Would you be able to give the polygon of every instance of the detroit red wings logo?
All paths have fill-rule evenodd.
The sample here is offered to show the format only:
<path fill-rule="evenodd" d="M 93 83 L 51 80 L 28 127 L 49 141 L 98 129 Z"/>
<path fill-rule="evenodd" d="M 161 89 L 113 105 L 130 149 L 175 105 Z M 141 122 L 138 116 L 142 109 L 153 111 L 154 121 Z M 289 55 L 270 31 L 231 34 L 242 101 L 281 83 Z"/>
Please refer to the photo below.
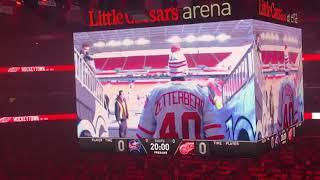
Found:
<path fill-rule="evenodd" d="M 195 150 L 194 143 L 195 142 L 184 142 L 179 148 L 180 153 L 183 155 L 189 155 L 193 154 L 194 148 Z"/>
<path fill-rule="evenodd" d="M 7 70 L 9 71 L 7 72 L 12 73 L 20 71 L 21 68 L 19 67 L 12 67 Z"/>
<path fill-rule="evenodd" d="M 0 123 L 4 123 L 13 122 L 13 117 L 4 117 L 0 118 Z"/>

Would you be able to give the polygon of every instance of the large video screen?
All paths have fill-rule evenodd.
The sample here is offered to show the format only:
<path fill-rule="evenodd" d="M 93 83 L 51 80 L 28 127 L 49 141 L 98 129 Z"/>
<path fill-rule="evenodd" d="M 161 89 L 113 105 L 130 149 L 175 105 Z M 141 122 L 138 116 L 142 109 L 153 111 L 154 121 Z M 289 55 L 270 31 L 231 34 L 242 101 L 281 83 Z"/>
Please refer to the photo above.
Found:
<path fill-rule="evenodd" d="M 257 84 L 255 88 L 257 100 L 256 113 L 257 119 L 262 121 L 257 121 L 257 130 L 261 135 L 262 138 L 271 137 L 271 145 L 280 144 L 287 141 L 295 135 L 295 128 L 291 128 L 304 121 L 303 71 L 302 62 L 302 34 L 300 29 L 270 23 L 261 21 L 254 21 L 254 27 L 256 34 L 257 56 L 256 62 L 258 62 L 256 73 Z"/>
<path fill-rule="evenodd" d="M 78 125 L 78 137 L 139 138 L 184 139 L 232 140 L 256 141 L 255 92 L 253 55 L 254 47 L 253 43 L 254 35 L 250 34 L 253 27 L 253 20 L 233 21 L 143 28 L 74 33 L 74 53 L 76 72 L 76 82 Z"/>

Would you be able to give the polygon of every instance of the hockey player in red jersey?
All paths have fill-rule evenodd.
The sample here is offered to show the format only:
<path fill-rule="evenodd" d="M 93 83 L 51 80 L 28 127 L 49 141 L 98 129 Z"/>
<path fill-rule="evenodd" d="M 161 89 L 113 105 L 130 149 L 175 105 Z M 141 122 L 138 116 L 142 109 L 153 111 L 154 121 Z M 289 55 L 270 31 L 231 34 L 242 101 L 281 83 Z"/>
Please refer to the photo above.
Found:
<path fill-rule="evenodd" d="M 145 106 L 140 119 L 136 135 L 139 138 L 168 138 L 191 139 L 199 139 L 222 140 L 225 138 L 225 126 L 219 122 L 215 112 L 219 111 L 215 105 L 214 99 L 208 88 L 193 84 L 185 79 L 188 71 L 188 67 L 186 58 L 180 50 L 180 46 L 176 45 L 171 48 L 171 52 L 168 63 L 169 69 L 169 73 L 171 77 L 171 82 L 156 88 L 151 91 L 146 101 Z"/>

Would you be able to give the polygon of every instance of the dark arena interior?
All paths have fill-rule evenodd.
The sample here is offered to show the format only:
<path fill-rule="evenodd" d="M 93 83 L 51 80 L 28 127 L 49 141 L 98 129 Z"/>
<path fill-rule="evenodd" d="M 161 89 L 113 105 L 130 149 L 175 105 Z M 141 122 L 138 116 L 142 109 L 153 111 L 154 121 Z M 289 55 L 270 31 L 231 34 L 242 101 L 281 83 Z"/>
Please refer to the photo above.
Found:
<path fill-rule="evenodd" d="M 0 179 L 131 179 L 320 179 L 320 113 L 320 82 L 319 78 L 320 60 L 320 1 L 316 0 L 303 1 L 295 0 L 280 4 L 282 8 L 298 9 L 299 19 L 299 26 L 302 30 L 304 121 L 297 131 L 297 135 L 294 140 L 278 147 L 260 154 L 249 157 L 200 156 L 196 155 L 177 156 L 171 155 L 137 155 L 124 152 L 107 152 L 99 150 L 85 150 L 79 145 L 78 124 L 75 112 L 76 106 L 76 87 L 73 47 L 80 47 L 83 40 L 87 40 L 91 43 L 89 36 L 80 37 L 79 41 L 74 40 L 74 32 L 92 31 L 87 23 L 88 19 L 87 15 L 89 10 L 101 9 L 108 11 L 121 8 L 123 19 L 126 15 L 139 19 L 137 27 L 142 27 L 150 9 L 156 9 L 176 8 L 180 12 L 181 8 L 195 6 L 200 2 L 204 4 L 218 4 L 207 10 L 208 14 L 194 12 L 207 17 L 206 22 L 213 17 L 226 18 L 222 14 L 228 15 L 227 4 L 220 5 L 224 0 L 167 0 L 163 1 L 139 0 L 0 0 L 0 55 Z M 96 59 L 96 67 L 103 70 L 95 75 L 107 79 L 104 83 L 109 84 L 108 78 L 115 79 L 120 74 L 134 69 L 147 70 L 148 56 L 143 56 L 144 60 L 131 58 L 122 58 L 120 64 L 112 63 L 106 67 L 107 60 Z M 161 21 L 163 26 L 176 24 L 168 21 L 175 20 L 176 16 L 164 17 L 164 20 L 159 16 L 156 21 Z M 148 71 L 147 76 L 159 79 L 168 77 L 158 72 Z M 188 63 L 196 71 L 196 63 L 200 64 L 201 58 L 187 54 L 194 59 Z M 148 65 L 156 69 L 166 68 L 160 63 L 161 56 L 159 55 L 156 63 Z M 115 26 L 98 28 L 94 30 L 104 30 L 125 29 L 129 27 Z M 213 59 L 219 63 L 230 54 L 217 54 Z M 238 140 L 249 139 L 247 132 L 240 131 Z M 251 0 L 240 0 L 249 10 Z M 139 86 L 137 82 L 135 88 L 150 88 L 148 83 Z M 136 75 L 128 73 L 126 78 L 131 79 Z M 128 47 L 120 51 L 130 51 L 132 46 Z M 151 51 L 151 46 L 141 45 Z M 219 12 L 210 13 L 219 7 Z M 146 93 L 141 89 L 139 96 Z M 97 33 L 92 36 L 98 37 L 102 34 Z M 96 48 L 94 53 L 102 53 Z M 36 69 L 42 65 L 45 69 Z M 19 67 L 13 71 L 11 67 Z M 124 83 L 127 88 L 132 86 Z M 124 69 L 119 71 L 119 65 Z M 11 123 L 11 119 L 18 122 Z M 169 13 L 175 12 L 171 9 Z"/>

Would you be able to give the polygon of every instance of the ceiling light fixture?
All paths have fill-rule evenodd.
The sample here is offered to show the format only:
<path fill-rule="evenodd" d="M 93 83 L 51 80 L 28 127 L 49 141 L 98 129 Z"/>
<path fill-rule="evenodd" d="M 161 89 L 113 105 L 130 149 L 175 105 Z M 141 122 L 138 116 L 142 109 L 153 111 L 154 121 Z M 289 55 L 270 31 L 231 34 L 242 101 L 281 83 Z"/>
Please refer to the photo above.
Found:
<path fill-rule="evenodd" d="M 135 43 L 135 44 L 140 45 L 145 45 L 150 43 L 150 40 L 144 38 L 140 38 L 136 40 Z"/>
<path fill-rule="evenodd" d="M 203 36 L 199 36 L 197 39 L 198 41 L 202 41 L 207 42 L 214 41 L 216 39 L 215 36 L 211 35 L 201 35 Z"/>
<path fill-rule="evenodd" d="M 124 46 L 130 46 L 134 44 L 134 41 L 130 39 L 124 39 L 122 43 Z"/>
<path fill-rule="evenodd" d="M 219 34 L 216 38 L 218 41 L 223 42 L 228 40 L 232 37 L 231 36 L 223 33 L 224 34 Z"/>
<path fill-rule="evenodd" d="M 94 42 L 93 46 L 99 48 L 105 47 L 106 45 L 106 43 L 102 41 L 99 41 L 95 43 Z"/>
<path fill-rule="evenodd" d="M 177 36 L 173 36 L 167 40 L 168 42 L 173 43 L 178 43 L 182 42 L 182 39 L 179 37 Z"/>
<path fill-rule="evenodd" d="M 185 36 L 184 41 L 185 41 L 189 43 L 191 43 L 197 40 L 198 39 L 194 36 L 192 35 L 190 35 L 186 37 Z"/>
<path fill-rule="evenodd" d="M 112 40 L 108 42 L 108 46 L 112 47 L 121 46 L 121 42 L 119 41 Z"/>

